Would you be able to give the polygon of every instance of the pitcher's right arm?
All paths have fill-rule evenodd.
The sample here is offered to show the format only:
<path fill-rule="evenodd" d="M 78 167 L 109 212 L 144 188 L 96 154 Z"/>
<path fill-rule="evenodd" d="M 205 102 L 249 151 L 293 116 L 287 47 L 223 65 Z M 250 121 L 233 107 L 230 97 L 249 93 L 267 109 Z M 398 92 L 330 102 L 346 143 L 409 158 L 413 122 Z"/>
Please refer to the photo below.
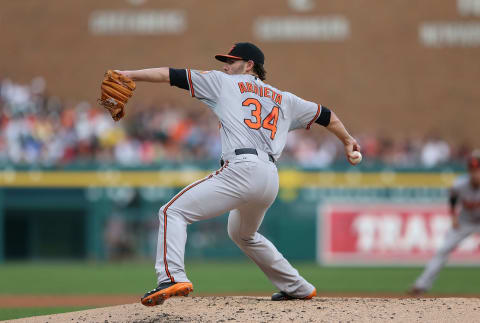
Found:
<path fill-rule="evenodd" d="M 351 163 L 349 158 L 354 151 L 360 151 L 360 146 L 354 138 L 349 134 L 344 125 L 338 117 L 334 112 L 330 111 L 330 120 L 326 126 L 327 130 L 334 134 L 339 140 L 343 143 L 346 156 L 347 156 L 347 160 Z M 321 113 L 318 120 L 322 117 Z"/>
<path fill-rule="evenodd" d="M 354 151 L 360 151 L 360 146 L 356 140 L 350 135 L 341 121 L 336 114 L 325 106 L 309 101 L 303 99 L 289 92 L 283 92 L 291 108 L 291 116 L 292 120 L 290 130 L 304 128 L 308 130 L 314 122 L 327 128 L 328 131 L 332 133 L 343 143 L 346 156 L 348 161 L 353 165 L 354 165 L 350 160 Z"/>

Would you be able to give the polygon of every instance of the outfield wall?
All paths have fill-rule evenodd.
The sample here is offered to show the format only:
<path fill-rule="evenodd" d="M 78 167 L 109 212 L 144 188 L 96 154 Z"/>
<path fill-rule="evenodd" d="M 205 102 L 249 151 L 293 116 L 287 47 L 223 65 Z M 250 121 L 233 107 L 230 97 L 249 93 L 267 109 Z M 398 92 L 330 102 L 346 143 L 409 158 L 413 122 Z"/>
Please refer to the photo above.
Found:
<path fill-rule="evenodd" d="M 99 260 L 115 258 L 115 250 L 123 251 L 119 257 L 151 259 L 155 252 L 158 225 L 157 214 L 159 208 L 184 186 L 208 174 L 205 170 L 171 170 L 162 171 L 142 170 L 102 170 L 42 171 L 12 170 L 0 172 L 0 229 L 3 228 L 0 250 L 1 260 L 26 259 L 94 259 Z M 407 256 L 411 263 L 423 262 L 432 252 L 432 242 L 427 247 L 412 242 L 411 250 L 383 250 L 380 227 L 400 223 L 399 239 L 406 239 L 404 233 L 408 221 L 384 222 L 386 212 L 377 214 L 379 221 L 373 223 L 362 232 L 352 233 L 352 218 L 362 217 L 362 205 L 396 205 L 401 208 L 419 205 L 430 205 L 441 209 L 446 201 L 446 189 L 459 173 L 448 169 L 427 172 L 401 170 L 375 171 L 320 171 L 289 169 L 281 169 L 280 174 L 280 190 L 276 201 L 267 214 L 260 231 L 275 243 L 284 255 L 293 260 L 317 260 L 326 264 L 387 264 L 404 263 Z M 226 228 L 227 216 L 189 225 L 189 237 L 186 254 L 189 259 L 222 258 L 234 258 L 243 257 L 240 251 L 228 238 Z M 324 219 L 341 219 L 341 215 L 325 212 L 327 206 L 358 206 L 358 213 L 350 216 L 350 222 L 340 221 L 326 232 Z M 335 236 L 338 241 L 347 241 L 350 245 L 345 249 L 325 249 L 326 243 L 325 236 Z M 370 249 L 364 249 L 365 240 L 371 239 L 376 245 Z M 475 256 L 458 259 L 461 264 L 466 258 L 470 264 Z M 430 238 L 430 223 L 423 230 Z M 351 256 L 346 258 L 338 254 L 346 251 Z M 419 254 L 417 248 L 429 250 Z M 435 240 L 438 245 L 438 231 Z"/>
<path fill-rule="evenodd" d="M 353 133 L 368 131 L 403 138 L 423 136 L 433 132 L 453 142 L 461 142 L 466 139 L 473 144 L 480 144 L 477 128 L 478 112 L 478 84 L 480 47 L 478 1 L 473 0 L 423 1 L 406 0 L 388 1 L 314 0 L 264 1 L 246 0 L 233 3 L 221 0 L 200 1 L 188 0 L 181 1 L 165 0 L 161 1 L 91 0 L 76 1 L 50 0 L 38 5 L 38 0 L 4 1 L 0 13 L 0 27 L 3 31 L 0 55 L 0 75 L 15 82 L 29 83 L 35 76 L 44 76 L 50 92 L 69 102 L 87 101 L 93 104 L 97 98 L 99 83 L 105 70 L 111 68 L 130 69 L 160 66 L 187 67 L 203 70 L 220 69 L 221 65 L 212 57 L 217 53 L 226 53 L 236 41 L 252 41 L 264 51 L 268 82 L 278 88 L 287 90 L 309 100 L 323 104 L 334 109 Z M 200 103 L 192 100 L 186 92 L 152 84 L 143 84 L 137 88 L 130 104 L 150 106 L 152 102 L 173 102 L 185 107 L 198 108 Z M 89 51 L 103 55 L 86 55 Z"/>

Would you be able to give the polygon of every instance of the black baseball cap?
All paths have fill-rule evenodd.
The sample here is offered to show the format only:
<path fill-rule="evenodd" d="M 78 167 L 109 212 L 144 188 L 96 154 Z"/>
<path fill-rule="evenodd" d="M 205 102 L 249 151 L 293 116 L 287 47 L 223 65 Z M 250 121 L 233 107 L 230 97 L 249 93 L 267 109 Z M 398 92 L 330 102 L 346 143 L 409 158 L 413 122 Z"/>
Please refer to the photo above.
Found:
<path fill-rule="evenodd" d="M 241 42 L 235 44 L 226 55 L 220 54 L 215 56 L 216 59 L 222 62 L 226 62 L 228 60 L 226 59 L 247 60 L 245 61 L 251 60 L 255 63 L 263 65 L 264 63 L 264 55 L 262 51 L 255 45 L 251 43 L 247 42 Z"/>

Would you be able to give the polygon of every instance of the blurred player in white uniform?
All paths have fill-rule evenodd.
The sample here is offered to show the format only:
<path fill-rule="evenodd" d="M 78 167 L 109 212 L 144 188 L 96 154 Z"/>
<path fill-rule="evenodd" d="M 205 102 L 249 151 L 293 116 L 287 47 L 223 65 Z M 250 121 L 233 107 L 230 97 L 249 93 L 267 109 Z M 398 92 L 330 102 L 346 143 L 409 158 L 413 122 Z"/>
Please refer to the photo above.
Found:
<path fill-rule="evenodd" d="M 472 234 L 480 232 L 480 151 L 475 151 L 468 161 L 468 176 L 462 176 L 457 179 L 450 191 L 450 196 L 449 200 L 452 223 L 452 228 L 447 232 L 443 246 L 437 251 L 435 255 L 430 261 L 421 275 L 414 284 L 409 293 L 413 295 L 419 295 L 428 291 L 432 286 L 439 272 L 446 263 L 449 255 L 463 240 Z"/>
<path fill-rule="evenodd" d="M 360 147 L 333 112 L 319 104 L 304 100 L 293 94 L 279 90 L 265 82 L 264 56 L 261 50 L 251 43 L 238 43 L 225 55 L 215 55 L 216 59 L 225 63 L 222 71 L 202 71 L 186 69 L 160 68 L 119 72 L 137 81 L 162 82 L 190 91 L 190 95 L 206 104 L 219 119 L 222 148 L 221 168 L 209 176 L 186 187 L 161 208 L 159 214 L 160 221 L 156 259 L 157 287 L 143 296 L 142 303 L 147 306 L 162 304 L 164 300 L 172 296 L 187 295 L 194 287 L 187 277 L 184 267 L 184 252 L 187 235 L 187 225 L 197 221 L 211 218 L 229 212 L 228 225 L 228 234 L 243 252 L 253 260 L 280 291 L 272 296 L 272 300 L 309 299 L 316 295 L 315 287 L 304 279 L 290 264 L 268 239 L 257 232 L 268 209 L 275 199 L 279 184 L 276 163 L 285 145 L 288 132 L 297 129 L 308 129 L 315 123 L 324 126 L 342 141 L 347 157 L 351 161 Z M 295 240 L 301 246 L 301 241 Z"/>

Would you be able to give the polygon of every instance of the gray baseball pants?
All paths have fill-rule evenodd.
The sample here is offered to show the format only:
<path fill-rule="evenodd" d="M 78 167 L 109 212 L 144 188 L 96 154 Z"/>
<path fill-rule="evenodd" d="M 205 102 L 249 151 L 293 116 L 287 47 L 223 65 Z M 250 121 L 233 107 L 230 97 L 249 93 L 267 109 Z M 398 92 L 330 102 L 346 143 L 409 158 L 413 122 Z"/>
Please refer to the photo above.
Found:
<path fill-rule="evenodd" d="M 228 221 L 228 235 L 246 255 L 254 261 L 278 289 L 296 297 L 305 297 L 311 294 L 314 289 L 282 255 L 269 240 L 257 232 L 261 224 L 266 211 L 274 201 L 278 192 L 279 181 L 277 169 L 274 163 L 268 161 L 268 155 L 260 152 L 258 156 L 250 154 L 223 156 L 226 161 L 223 167 L 209 176 L 186 187 L 159 210 L 159 228 L 156 263 L 155 267 L 159 283 L 170 282 L 189 282 L 184 269 L 184 254 L 187 235 L 187 224 L 215 217 L 230 211 Z"/>
<path fill-rule="evenodd" d="M 432 286 L 439 272 L 447 262 L 449 254 L 467 237 L 476 232 L 480 232 L 480 224 L 471 222 L 467 219 L 461 216 L 459 217 L 459 227 L 456 229 L 452 228 L 447 232 L 443 246 L 438 250 L 434 256 L 429 262 L 421 275 L 416 281 L 414 285 L 417 288 L 425 290 L 429 290 Z"/>

